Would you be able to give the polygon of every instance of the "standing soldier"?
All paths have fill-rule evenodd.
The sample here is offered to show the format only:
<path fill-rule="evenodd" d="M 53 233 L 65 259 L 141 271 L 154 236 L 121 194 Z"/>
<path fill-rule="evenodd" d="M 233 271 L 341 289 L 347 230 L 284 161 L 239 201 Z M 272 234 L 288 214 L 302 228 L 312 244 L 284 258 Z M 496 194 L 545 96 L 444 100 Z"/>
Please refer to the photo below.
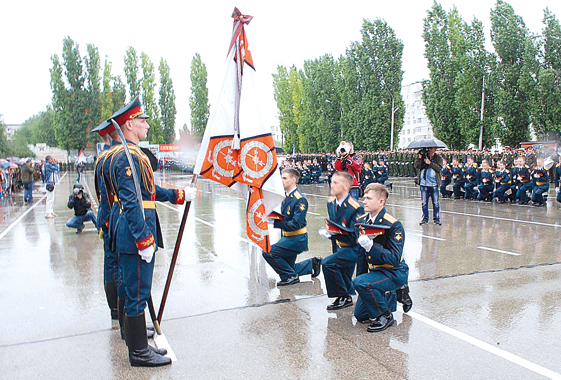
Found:
<path fill-rule="evenodd" d="M 560 202 L 561 204 L 561 191 L 560 187 L 561 171 L 561 162 L 558 162 L 556 166 L 555 185 L 555 190 L 557 195 L 556 198 L 557 202 Z"/>
<path fill-rule="evenodd" d="M 525 164 L 528 165 L 529 168 L 534 168 L 532 167 L 536 166 L 536 156 L 534 152 L 533 145 L 529 145 L 526 149 L 526 153 L 524 154 Z"/>
<path fill-rule="evenodd" d="M 510 198 L 511 203 L 513 203 L 517 201 L 517 193 L 520 186 L 520 182 L 518 176 L 519 173 L 521 168 L 520 161 L 521 163 L 521 159 L 520 157 L 516 157 L 515 156 L 513 165 L 514 165 L 511 170 L 511 194 L 509 198 Z"/>
<path fill-rule="evenodd" d="M 358 294 L 358 298 L 354 313 L 359 322 L 370 323 L 367 332 L 379 332 L 384 330 L 394 323 L 392 312 L 396 310 L 396 301 L 399 300 L 403 305 L 404 312 L 408 312 L 412 306 L 412 301 L 409 295 L 408 280 L 409 269 L 403 258 L 403 252 L 405 233 L 402 224 L 385 210 L 385 206 L 388 195 L 387 188 L 378 184 L 371 184 L 365 189 L 364 208 L 367 213 L 358 218 L 358 222 L 374 225 L 381 225 L 387 228 L 383 234 L 376 237 L 372 240 L 366 235 L 360 235 L 358 242 L 364 250 L 363 254 L 368 265 L 368 273 L 359 274 L 352 282 Z"/>
<path fill-rule="evenodd" d="M 295 263 L 298 254 L 308 250 L 308 239 L 306 215 L 308 207 L 307 199 L 301 194 L 296 186 L 298 179 L 298 173 L 295 169 L 287 168 L 283 170 L 281 175 L 284 189 L 287 195 L 281 206 L 282 219 L 274 219 L 274 227 L 282 229 L 282 237 L 277 243 L 273 245 L 270 252 L 261 252 L 264 258 L 280 277 L 281 281 L 277 283 L 277 286 L 284 286 L 299 283 L 299 276 L 311 274 L 313 279 L 320 274 L 321 268 L 321 258 L 317 257 L 312 258 L 299 263 Z"/>
<path fill-rule="evenodd" d="M 156 350 L 148 346 L 144 311 L 150 296 L 154 261 L 153 257 L 158 247 L 164 247 L 155 207 L 155 201 L 169 201 L 175 204 L 183 204 L 186 196 L 185 190 L 165 189 L 155 185 L 153 172 L 149 159 L 138 147 L 139 141 L 146 138 L 149 126 L 146 120 L 148 116 L 143 113 L 138 96 L 129 104 L 117 111 L 112 117 L 121 127 L 132 157 L 132 163 L 128 160 L 123 144 L 116 146 L 112 151 L 109 168 L 110 184 L 120 208 L 118 215 L 112 215 L 111 226 L 112 248 L 119 256 L 119 261 L 122 271 L 126 299 L 125 306 L 125 337 L 129 352 L 129 360 L 132 366 L 159 366 L 171 363 L 171 359 L 163 356 L 165 350 Z M 139 202 L 136 185 L 141 186 L 142 206 Z M 137 178 L 141 179 L 140 184 L 135 184 L 133 177 L 133 169 L 137 174 Z M 186 194 L 192 199 L 195 194 L 191 191 Z"/>
<path fill-rule="evenodd" d="M 510 146 L 506 146 L 505 149 L 505 151 L 502 157 L 502 161 L 504 162 L 506 169 L 510 170 L 514 164 L 514 157 L 511 150 Z"/>
<path fill-rule="evenodd" d="M 332 176 L 331 192 L 332 196 L 328 201 L 327 205 L 329 221 L 345 230 L 346 234 L 336 234 L 332 236 L 326 229 L 319 229 L 320 236 L 331 240 L 333 254 L 323 259 L 322 264 L 328 297 L 336 297 L 335 301 L 327 307 L 327 310 L 335 310 L 345 308 L 353 305 L 352 297 L 355 293 L 352 282 L 352 278 L 361 249 L 357 242 L 358 234 L 355 225 L 358 216 L 364 213 L 363 207 L 349 194 L 354 178 L 347 172 L 337 172 Z"/>

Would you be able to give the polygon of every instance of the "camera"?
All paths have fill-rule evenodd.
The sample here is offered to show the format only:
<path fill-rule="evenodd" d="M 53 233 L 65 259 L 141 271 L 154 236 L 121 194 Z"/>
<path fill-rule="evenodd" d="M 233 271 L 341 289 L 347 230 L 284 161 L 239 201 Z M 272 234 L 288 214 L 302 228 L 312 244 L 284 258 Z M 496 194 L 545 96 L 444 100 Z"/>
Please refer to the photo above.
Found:
<path fill-rule="evenodd" d="M 82 193 L 82 189 L 77 187 L 73 189 L 73 192 L 74 196 L 77 196 L 81 191 Z"/>
<path fill-rule="evenodd" d="M 424 159 L 429 157 L 428 154 L 428 150 L 425 148 L 421 148 L 423 149 L 419 150 L 418 154 L 421 155 L 421 159 L 424 160 Z"/>

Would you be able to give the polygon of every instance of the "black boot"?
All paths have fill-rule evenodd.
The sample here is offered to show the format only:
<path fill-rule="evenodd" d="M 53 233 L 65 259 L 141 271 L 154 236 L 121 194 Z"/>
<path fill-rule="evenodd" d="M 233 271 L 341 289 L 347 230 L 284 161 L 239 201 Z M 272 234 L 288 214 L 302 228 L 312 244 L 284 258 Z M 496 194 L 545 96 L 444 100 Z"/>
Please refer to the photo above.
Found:
<path fill-rule="evenodd" d="M 406 285 L 401 288 L 396 290 L 397 300 L 399 302 L 403 305 L 403 310 L 406 314 L 412 307 L 413 303 L 411 298 L 409 294 L 409 289 L 408 285 Z"/>
<path fill-rule="evenodd" d="M 125 317 L 124 319 L 125 311 L 124 309 L 125 305 L 125 299 L 119 298 L 118 299 L 118 318 L 120 327 L 121 339 L 125 340 L 126 342 L 125 336 L 125 332 L 126 330 L 124 324 L 125 326 Z"/>
<path fill-rule="evenodd" d="M 164 356 L 160 355 L 149 348 L 146 333 L 146 325 L 144 313 L 140 315 L 132 317 L 127 315 L 125 317 L 126 337 L 129 350 L 129 360 L 132 366 L 156 367 L 171 364 L 171 359 Z"/>
<path fill-rule="evenodd" d="M 105 292 L 108 305 L 111 311 L 111 316 L 112 320 L 118 320 L 118 314 L 117 287 L 116 282 L 107 282 L 107 280 L 104 284 Z"/>

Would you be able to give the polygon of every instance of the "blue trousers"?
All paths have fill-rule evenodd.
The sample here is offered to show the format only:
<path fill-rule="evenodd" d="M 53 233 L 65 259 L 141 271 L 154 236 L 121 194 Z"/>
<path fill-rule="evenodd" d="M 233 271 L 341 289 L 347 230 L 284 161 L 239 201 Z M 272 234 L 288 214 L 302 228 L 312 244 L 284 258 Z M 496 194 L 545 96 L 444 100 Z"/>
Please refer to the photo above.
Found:
<path fill-rule="evenodd" d="M 543 198 L 543 193 L 548 191 L 550 187 L 546 184 L 547 185 L 538 185 L 534 186 L 532 196 L 532 201 L 541 204 L 545 203 L 545 201 Z"/>
<path fill-rule="evenodd" d="M 280 277 L 283 281 L 291 277 L 312 274 L 312 260 L 309 259 L 299 263 L 295 263 L 297 256 L 300 252 L 290 250 L 273 245 L 269 253 L 261 252 L 264 258 Z"/>
<path fill-rule="evenodd" d="M 397 297 L 395 291 L 403 285 L 395 282 L 382 272 L 376 271 L 360 275 L 353 280 L 354 286 L 359 296 L 355 307 L 355 316 L 360 322 L 369 319 L 373 319 L 389 311 L 392 312 L 396 310 L 397 302 Z"/>
<path fill-rule="evenodd" d="M 333 254 L 323 259 L 322 264 L 328 297 L 338 297 L 348 295 L 354 295 L 355 293 L 352 278 L 355 268 L 356 260 L 348 260 L 341 257 L 341 252 L 338 251 Z M 341 248 L 344 249 L 351 249 L 349 248 Z"/>
<path fill-rule="evenodd" d="M 516 198 L 519 199 L 520 203 L 527 203 L 529 200 L 527 192 L 532 190 L 532 182 L 531 181 L 524 183 L 520 183 L 520 186 L 516 195 Z"/>
<path fill-rule="evenodd" d="M 119 261 L 122 262 L 123 276 L 123 280 L 125 291 L 125 307 L 126 315 L 131 316 L 137 316 L 143 313 L 147 305 L 147 302 L 150 296 L 155 256 L 150 263 L 146 263 L 137 253 L 132 254 L 119 254 Z"/>
<path fill-rule="evenodd" d="M 464 193 L 462 190 L 464 186 L 465 182 L 466 181 L 455 181 L 453 187 L 453 192 L 455 197 L 463 197 Z"/>
<path fill-rule="evenodd" d="M 420 186 L 421 194 L 422 206 L 423 216 L 423 220 L 429 220 L 429 215 L 428 204 L 429 198 L 431 198 L 433 207 L 433 218 L 436 222 L 440 220 L 440 215 L 439 194 L 437 186 Z"/>
<path fill-rule="evenodd" d="M 32 203 L 32 196 L 33 186 L 33 182 L 28 182 L 30 183 L 24 183 L 24 201 L 29 201 L 27 202 Z"/>
<path fill-rule="evenodd" d="M 479 193 L 477 199 L 479 200 L 483 200 L 487 199 L 488 196 L 493 193 L 493 185 L 491 184 L 489 185 L 479 185 L 478 187 Z"/>
<path fill-rule="evenodd" d="M 465 199 L 475 199 L 477 196 L 476 191 L 473 189 L 477 186 L 477 182 L 466 182 L 464 186 L 465 192 Z"/>
<path fill-rule="evenodd" d="M 444 196 L 450 196 L 452 193 L 452 191 L 446 189 L 446 188 L 451 182 L 451 180 L 450 179 L 446 179 L 441 182 L 440 191 L 441 195 Z"/>
<path fill-rule="evenodd" d="M 92 221 L 97 228 L 97 220 L 93 211 L 92 210 L 88 210 L 88 211 L 85 215 L 81 216 L 74 216 L 69 219 L 66 224 L 67 227 L 79 229 L 83 227 L 84 222 L 88 221 Z"/>
<path fill-rule="evenodd" d="M 493 197 L 499 198 L 497 199 L 502 202 L 506 200 L 505 197 L 505 192 L 511 188 L 511 185 L 509 184 L 505 184 L 507 185 L 501 185 L 497 188 L 493 194 Z"/>
<path fill-rule="evenodd" d="M 110 249 L 109 239 L 109 235 L 107 231 L 104 231 L 103 235 L 104 251 L 104 282 L 118 282 L 118 276 L 119 278 L 118 270 L 118 258 L 117 254 Z"/>

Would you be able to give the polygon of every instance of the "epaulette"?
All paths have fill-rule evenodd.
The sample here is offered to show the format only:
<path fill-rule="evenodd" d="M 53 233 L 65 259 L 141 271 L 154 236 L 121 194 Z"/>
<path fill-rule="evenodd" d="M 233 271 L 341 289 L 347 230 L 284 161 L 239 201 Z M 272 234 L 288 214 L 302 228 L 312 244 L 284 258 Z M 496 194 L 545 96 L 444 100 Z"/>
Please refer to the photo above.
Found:
<path fill-rule="evenodd" d="M 396 218 L 391 215 L 387 213 L 385 213 L 383 219 L 384 219 L 390 223 L 393 224 L 398 221 Z"/>
<path fill-rule="evenodd" d="M 298 193 L 300 192 L 296 190 L 297 191 L 294 191 L 293 195 L 296 199 L 300 199 L 302 198 L 302 194 Z"/>
<path fill-rule="evenodd" d="M 370 213 L 365 213 L 365 214 L 358 216 L 357 219 L 361 219 L 366 218 L 369 214 Z"/>
<path fill-rule="evenodd" d="M 476 168 L 478 167 L 477 163 L 473 163 L 473 167 Z"/>
<path fill-rule="evenodd" d="M 330 203 L 336 200 L 336 197 L 335 196 L 331 196 L 329 197 L 328 198 L 328 203 Z"/>
<path fill-rule="evenodd" d="M 463 168 L 463 165 L 462 164 L 458 164 L 459 169 L 460 168 Z"/>
<path fill-rule="evenodd" d="M 354 198 L 350 197 L 349 197 L 348 201 L 349 205 L 351 205 L 354 209 L 358 209 L 360 206 L 360 205 Z"/>
<path fill-rule="evenodd" d="M 530 167 L 526 164 L 525 163 L 524 167 L 529 169 Z"/>

